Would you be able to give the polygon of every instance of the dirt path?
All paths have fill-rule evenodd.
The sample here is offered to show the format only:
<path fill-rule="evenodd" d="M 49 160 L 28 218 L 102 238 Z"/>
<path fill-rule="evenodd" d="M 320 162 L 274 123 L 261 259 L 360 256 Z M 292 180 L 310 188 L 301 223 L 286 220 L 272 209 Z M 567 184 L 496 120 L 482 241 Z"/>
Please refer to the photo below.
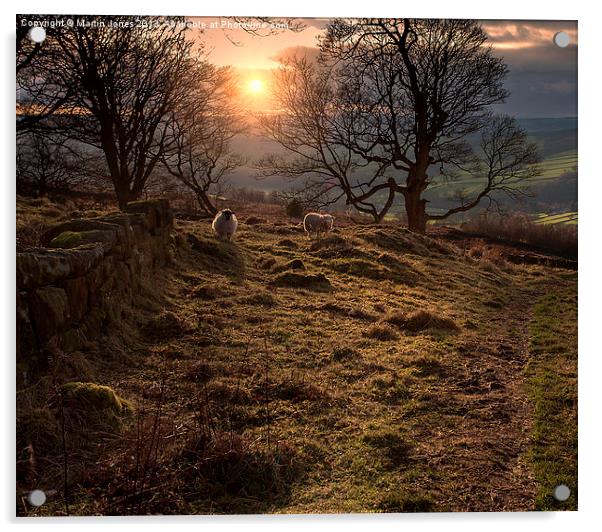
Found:
<path fill-rule="evenodd" d="M 533 298 L 536 293 L 514 293 L 512 300 L 494 321 L 490 321 L 490 334 L 486 337 L 469 335 L 459 347 L 464 354 L 465 377 L 443 384 L 441 400 L 447 407 L 451 405 L 464 414 L 457 425 L 428 434 L 419 456 L 437 469 L 439 478 L 452 479 L 431 486 L 442 506 L 457 511 L 508 511 L 533 510 L 537 486 L 526 457 L 532 426 L 532 406 L 528 400 L 523 370 L 528 358 L 528 328 Z"/>

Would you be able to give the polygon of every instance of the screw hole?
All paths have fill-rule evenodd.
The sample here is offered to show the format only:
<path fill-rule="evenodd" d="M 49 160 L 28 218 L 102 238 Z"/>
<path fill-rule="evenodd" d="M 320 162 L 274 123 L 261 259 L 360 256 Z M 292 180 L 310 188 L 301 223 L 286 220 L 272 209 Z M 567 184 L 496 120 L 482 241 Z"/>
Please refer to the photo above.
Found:
<path fill-rule="evenodd" d="M 564 31 L 560 31 L 555 34 L 553 38 L 554 42 L 558 47 L 563 48 L 564 48 L 568 46 L 570 42 L 570 38 L 568 34 Z"/>
<path fill-rule="evenodd" d="M 571 494 L 571 490 L 566 485 L 562 484 L 560 484 L 554 489 L 554 493 L 553 495 L 555 499 L 561 502 L 567 501 Z"/>

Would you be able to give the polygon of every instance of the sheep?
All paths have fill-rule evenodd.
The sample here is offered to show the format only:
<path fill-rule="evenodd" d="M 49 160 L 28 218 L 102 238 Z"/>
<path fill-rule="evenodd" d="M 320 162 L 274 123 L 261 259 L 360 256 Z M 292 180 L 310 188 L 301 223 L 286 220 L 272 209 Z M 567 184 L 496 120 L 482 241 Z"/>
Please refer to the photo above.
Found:
<path fill-rule="evenodd" d="M 237 230 L 238 222 L 234 213 L 229 209 L 223 209 L 217 213 L 213 221 L 212 226 L 214 232 L 219 239 L 225 238 L 229 241 Z"/>
<path fill-rule="evenodd" d="M 326 233 L 332 230 L 334 222 L 334 217 L 329 214 L 323 214 L 311 212 L 304 217 L 303 226 L 306 233 L 311 239 L 311 233 L 316 233 L 317 238 L 320 238 L 321 233 Z"/>

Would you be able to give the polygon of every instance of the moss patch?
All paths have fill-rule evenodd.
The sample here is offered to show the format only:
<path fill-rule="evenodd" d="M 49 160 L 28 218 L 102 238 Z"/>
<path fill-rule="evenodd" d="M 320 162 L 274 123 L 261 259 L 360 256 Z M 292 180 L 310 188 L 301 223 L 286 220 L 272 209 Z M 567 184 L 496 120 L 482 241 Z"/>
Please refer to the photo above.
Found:
<path fill-rule="evenodd" d="M 61 386 L 62 403 L 72 422 L 75 418 L 83 428 L 103 428 L 107 430 L 116 430 L 121 428 L 123 418 L 133 413 L 133 408 L 130 402 L 118 396 L 112 388 L 94 383 L 84 382 L 69 382 Z"/>
<path fill-rule="evenodd" d="M 72 248 L 77 246 L 81 244 L 84 240 L 81 232 L 68 231 L 64 231 L 54 238 L 52 240 L 50 243 L 50 247 L 59 248 Z"/>

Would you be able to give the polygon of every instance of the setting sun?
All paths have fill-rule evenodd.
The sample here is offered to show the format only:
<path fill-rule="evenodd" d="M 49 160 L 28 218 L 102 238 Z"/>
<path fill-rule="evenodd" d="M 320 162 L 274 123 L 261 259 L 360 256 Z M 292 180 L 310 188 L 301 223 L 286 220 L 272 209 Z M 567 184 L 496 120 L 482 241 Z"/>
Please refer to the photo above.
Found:
<path fill-rule="evenodd" d="M 251 93 L 256 93 L 254 94 L 261 93 L 264 89 L 264 85 L 261 79 L 251 79 L 248 85 L 248 88 Z"/>

